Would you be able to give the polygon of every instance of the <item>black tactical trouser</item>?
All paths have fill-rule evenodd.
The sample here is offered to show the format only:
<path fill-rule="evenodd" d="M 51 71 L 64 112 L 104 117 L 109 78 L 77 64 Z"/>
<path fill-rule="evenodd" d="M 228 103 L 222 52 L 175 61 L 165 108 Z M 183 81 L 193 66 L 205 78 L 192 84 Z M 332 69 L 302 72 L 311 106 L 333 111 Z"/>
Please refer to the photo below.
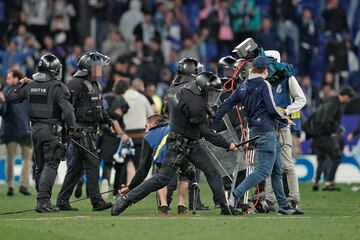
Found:
<path fill-rule="evenodd" d="M 61 159 L 57 153 L 58 149 L 58 144 L 61 138 L 57 132 L 53 125 L 40 123 L 35 123 L 32 127 L 32 137 L 34 149 L 35 175 L 35 179 L 37 194 L 37 198 L 39 202 L 49 202 L 51 197 L 52 190 L 57 174 L 58 167 Z"/>
<path fill-rule="evenodd" d="M 72 159 L 67 171 L 62 187 L 58 195 L 57 202 L 57 206 L 68 204 L 71 196 L 75 187 L 81 176 L 83 168 L 86 175 L 86 187 L 89 194 L 90 199 L 93 206 L 102 201 L 103 200 L 100 194 L 98 182 L 99 178 L 100 160 L 96 159 L 91 155 L 85 151 L 75 144 L 73 144 Z M 96 149 L 94 145 L 93 140 L 95 136 L 90 133 L 86 133 L 81 139 L 73 138 L 80 143 L 85 147 L 90 150 L 96 155 L 97 155 Z"/>
<path fill-rule="evenodd" d="M 174 159 L 177 159 L 178 153 L 174 148 L 175 143 L 168 138 L 167 145 L 167 152 L 165 157 L 164 162 L 159 172 L 149 179 L 128 193 L 128 200 L 133 203 L 140 201 L 152 192 L 156 191 L 162 188 L 168 184 L 174 176 L 176 174 L 177 168 L 173 163 Z M 222 206 L 226 206 L 226 200 L 223 186 L 223 182 L 221 176 L 218 172 L 215 167 L 210 160 L 207 154 L 203 149 L 198 142 L 193 144 L 187 157 L 188 160 L 204 173 L 208 183 L 213 193 L 214 197 Z"/>

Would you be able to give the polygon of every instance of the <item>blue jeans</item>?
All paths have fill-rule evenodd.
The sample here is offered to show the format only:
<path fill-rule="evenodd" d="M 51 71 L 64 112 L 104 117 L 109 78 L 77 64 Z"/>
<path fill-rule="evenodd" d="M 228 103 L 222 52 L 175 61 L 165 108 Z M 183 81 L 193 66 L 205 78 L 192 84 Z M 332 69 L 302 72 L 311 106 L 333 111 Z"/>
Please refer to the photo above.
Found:
<path fill-rule="evenodd" d="M 266 132 L 259 134 L 253 134 L 261 136 L 256 141 L 256 148 L 258 160 L 258 165 L 252 173 L 246 177 L 242 183 L 234 190 L 233 194 L 237 199 L 241 199 L 244 195 L 247 190 L 255 186 L 260 182 L 271 176 L 272 185 L 275 195 L 280 207 L 287 207 L 287 200 L 284 193 L 282 177 L 283 175 L 283 171 L 282 162 L 280 156 L 280 147 L 275 132 Z"/>

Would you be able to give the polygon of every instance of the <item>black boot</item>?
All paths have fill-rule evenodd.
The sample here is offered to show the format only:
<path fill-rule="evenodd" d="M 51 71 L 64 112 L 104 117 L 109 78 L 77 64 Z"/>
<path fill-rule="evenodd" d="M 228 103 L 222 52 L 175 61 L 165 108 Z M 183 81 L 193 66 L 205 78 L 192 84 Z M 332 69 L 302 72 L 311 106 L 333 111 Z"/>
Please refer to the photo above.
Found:
<path fill-rule="evenodd" d="M 14 194 L 14 188 L 13 187 L 9 187 L 7 192 L 7 196 L 13 196 Z"/>
<path fill-rule="evenodd" d="M 77 208 L 70 207 L 72 206 L 68 203 L 69 204 L 57 205 L 57 207 L 62 211 L 79 211 L 79 209 Z"/>
<path fill-rule="evenodd" d="M 222 206 L 221 207 L 221 215 L 242 215 L 242 213 L 240 211 L 236 210 L 236 208 L 226 205 Z"/>
<path fill-rule="evenodd" d="M 22 186 L 20 186 L 19 191 L 21 193 L 26 196 L 31 196 L 31 194 L 26 187 Z"/>
<path fill-rule="evenodd" d="M 127 195 L 118 195 L 113 206 L 111 210 L 111 215 L 113 216 L 117 216 L 119 215 L 128 208 L 131 204 L 131 202 L 126 198 L 128 198 Z"/>
<path fill-rule="evenodd" d="M 100 201 L 97 203 L 93 205 L 93 207 L 92 211 L 102 211 L 110 208 L 114 205 L 113 204 L 109 202 L 105 202 L 103 199 L 102 201 Z"/>
<path fill-rule="evenodd" d="M 178 208 L 178 214 L 187 214 L 187 208 L 185 206 L 181 205 L 179 205 Z"/>
<path fill-rule="evenodd" d="M 36 207 L 35 211 L 39 213 L 45 213 L 58 212 L 60 209 L 56 206 L 51 204 L 50 201 L 39 201 Z"/>

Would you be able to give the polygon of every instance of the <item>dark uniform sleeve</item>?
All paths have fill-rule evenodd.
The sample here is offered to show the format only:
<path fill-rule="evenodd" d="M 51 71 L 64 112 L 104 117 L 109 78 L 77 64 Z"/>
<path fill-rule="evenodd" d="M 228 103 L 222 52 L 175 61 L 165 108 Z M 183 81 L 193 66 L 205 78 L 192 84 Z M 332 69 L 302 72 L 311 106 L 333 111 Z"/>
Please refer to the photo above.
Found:
<path fill-rule="evenodd" d="M 152 163 L 152 153 L 153 151 L 149 144 L 146 140 L 143 140 L 141 152 L 141 155 L 139 167 L 136 172 L 135 175 L 132 180 L 128 187 L 130 188 L 128 189 L 133 189 L 142 183 L 143 181 L 146 177 L 151 167 Z"/>
<path fill-rule="evenodd" d="M 220 147 L 227 149 L 230 147 L 230 143 L 226 140 L 220 135 L 216 133 L 211 129 L 207 123 L 202 123 L 204 124 L 200 124 L 199 127 L 201 135 L 202 136 L 208 141 L 214 145 Z"/>
<path fill-rule="evenodd" d="M 8 102 L 19 103 L 26 99 L 27 95 L 28 84 L 24 85 L 20 84 L 22 83 L 17 83 L 16 85 L 9 89 L 9 90 L 6 95 L 6 101 Z"/>
<path fill-rule="evenodd" d="M 110 117 L 107 111 L 104 107 L 103 105 L 101 106 L 102 112 L 102 118 L 103 116 L 102 121 L 102 123 L 109 124 L 111 125 L 112 118 Z"/>
<path fill-rule="evenodd" d="M 61 109 L 64 116 L 64 119 L 66 123 L 69 128 L 76 128 L 76 121 L 74 111 L 74 109 L 70 102 L 70 97 L 71 99 L 70 93 L 66 86 L 64 84 L 60 83 L 61 84 L 57 85 L 57 89 L 55 89 L 54 94 L 55 99 L 57 99 L 59 106 Z"/>
<path fill-rule="evenodd" d="M 196 124 L 200 132 L 201 136 L 202 136 L 208 141 L 215 145 L 226 149 L 230 147 L 230 143 L 228 142 L 220 135 L 211 130 L 206 118 L 206 103 L 203 98 L 199 99 L 195 99 L 196 101 L 188 103 L 184 103 L 184 106 L 188 106 L 189 107 L 184 107 L 185 114 L 192 124 Z"/>
<path fill-rule="evenodd" d="M 82 82 L 77 79 L 71 79 L 67 85 L 67 87 L 69 91 L 75 102 L 79 99 L 81 94 L 81 90 L 83 86 Z"/>

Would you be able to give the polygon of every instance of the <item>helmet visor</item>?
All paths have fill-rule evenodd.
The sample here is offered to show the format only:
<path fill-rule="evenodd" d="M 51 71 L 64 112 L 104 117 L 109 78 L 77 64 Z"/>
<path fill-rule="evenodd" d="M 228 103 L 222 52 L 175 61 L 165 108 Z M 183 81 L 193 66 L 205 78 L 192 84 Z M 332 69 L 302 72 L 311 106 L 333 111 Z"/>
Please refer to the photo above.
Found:
<path fill-rule="evenodd" d="M 208 100 L 207 102 L 208 106 L 215 106 L 219 100 L 222 93 L 221 91 L 208 91 Z"/>
<path fill-rule="evenodd" d="M 221 65 L 218 65 L 216 69 L 217 75 L 218 77 L 222 79 L 222 78 L 226 78 L 230 79 L 232 77 L 234 69 L 234 67 Z"/>

